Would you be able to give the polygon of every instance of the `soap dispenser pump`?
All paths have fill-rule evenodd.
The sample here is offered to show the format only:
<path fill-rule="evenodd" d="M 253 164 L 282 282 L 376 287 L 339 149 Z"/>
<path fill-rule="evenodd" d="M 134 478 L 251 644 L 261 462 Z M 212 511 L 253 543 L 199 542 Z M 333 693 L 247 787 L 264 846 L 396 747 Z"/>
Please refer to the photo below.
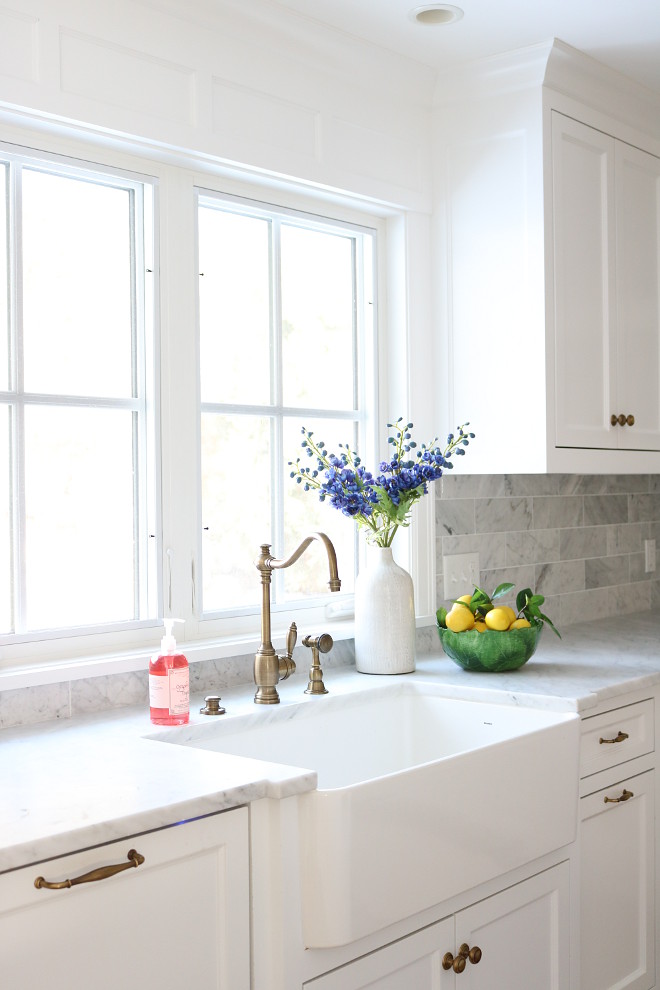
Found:
<path fill-rule="evenodd" d="M 187 724 L 189 720 L 189 666 L 186 657 L 177 650 L 176 643 L 172 630 L 174 622 L 184 621 L 179 619 L 164 618 L 165 634 L 162 639 L 160 653 L 152 657 L 149 664 L 149 696 L 151 722 L 157 725 L 178 725 Z"/>

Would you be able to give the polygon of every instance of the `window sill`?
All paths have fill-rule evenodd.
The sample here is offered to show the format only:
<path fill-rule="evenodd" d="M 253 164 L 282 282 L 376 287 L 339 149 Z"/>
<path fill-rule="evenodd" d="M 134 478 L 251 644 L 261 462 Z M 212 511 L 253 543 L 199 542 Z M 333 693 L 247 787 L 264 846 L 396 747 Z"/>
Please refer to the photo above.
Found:
<path fill-rule="evenodd" d="M 5 691 L 59 683 L 94 677 L 136 672 L 147 670 L 149 660 L 155 651 L 152 646 L 118 653 L 87 656 L 64 660 L 50 660 L 44 663 L 7 666 L 0 671 L 0 692 Z M 259 649 L 259 638 L 253 635 L 208 640 L 177 643 L 178 647 L 191 663 L 225 659 L 253 654 Z M 349 620 L 327 622 L 327 630 L 337 642 L 352 638 L 354 633 L 353 619 Z M 279 631 L 273 633 L 273 639 L 281 639 Z"/>

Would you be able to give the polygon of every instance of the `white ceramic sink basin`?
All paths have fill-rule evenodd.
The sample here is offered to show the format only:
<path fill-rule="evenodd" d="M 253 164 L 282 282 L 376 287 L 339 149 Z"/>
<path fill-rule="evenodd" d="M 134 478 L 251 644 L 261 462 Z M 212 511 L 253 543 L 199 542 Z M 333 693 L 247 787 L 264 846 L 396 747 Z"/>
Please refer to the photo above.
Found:
<path fill-rule="evenodd" d="M 574 840 L 577 822 L 579 723 L 578 716 L 529 708 L 443 698 L 428 684 L 404 682 L 345 697 L 329 696 L 231 718 L 162 737 L 171 742 L 315 770 L 318 776 L 318 789 L 299 796 L 302 897 L 305 941 L 308 948 L 343 945 L 525 864 Z"/>

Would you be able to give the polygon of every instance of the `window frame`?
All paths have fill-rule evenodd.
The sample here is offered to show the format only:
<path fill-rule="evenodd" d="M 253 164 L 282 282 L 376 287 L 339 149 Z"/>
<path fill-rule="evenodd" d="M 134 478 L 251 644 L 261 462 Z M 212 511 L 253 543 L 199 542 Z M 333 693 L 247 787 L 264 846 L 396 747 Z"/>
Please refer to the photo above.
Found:
<path fill-rule="evenodd" d="M 391 360 L 393 315 L 400 326 L 400 304 L 405 298 L 407 251 L 405 244 L 406 213 L 392 206 L 291 179 L 250 172 L 197 157 L 193 151 L 156 153 L 151 145 L 124 139 L 105 141 L 59 127 L 30 131 L 26 124 L 6 128 L 4 144 L 51 160 L 59 156 L 99 172 L 120 172 L 151 183 L 154 190 L 154 336 L 152 356 L 155 378 L 154 392 L 156 488 L 159 613 L 183 618 L 177 637 L 190 661 L 252 655 L 259 642 L 259 622 L 254 612 L 228 619 L 200 619 L 198 595 L 200 533 L 186 516 L 191 503 L 182 497 L 199 474 L 197 446 L 189 441 L 196 435 L 198 418 L 197 377 L 191 327 L 196 322 L 197 272 L 188 260 L 195 257 L 194 190 L 199 187 L 213 193 L 247 199 L 375 230 L 377 238 L 374 266 L 377 293 L 373 302 L 373 355 L 363 456 L 376 460 L 383 451 L 382 427 L 390 411 L 389 394 L 397 409 L 406 407 L 407 385 L 400 362 Z M 159 642 L 163 619 L 157 618 L 106 631 L 68 635 L 64 632 L 0 646 L 0 689 L 51 683 L 84 676 L 143 670 L 148 656 Z M 351 603 L 338 605 L 334 594 L 327 604 L 307 609 L 306 620 L 321 623 L 337 641 L 353 636 Z M 273 638 L 285 631 L 297 608 L 273 614 Z M 399 557 L 405 565 L 410 543 L 408 534 L 401 537 Z M 169 406 L 168 394 L 181 391 L 175 416 Z M 361 563 L 364 555 L 364 540 L 359 540 Z"/>
<path fill-rule="evenodd" d="M 161 496 L 159 458 L 160 445 L 158 359 L 158 291 L 159 248 L 156 223 L 159 179 L 131 166 L 135 163 L 90 160 L 90 147 L 51 150 L 49 141 L 39 141 L 40 148 L 5 140 L 0 143 L 0 160 L 7 165 L 7 233 L 9 360 L 7 391 L 1 390 L 2 403 L 10 409 L 10 430 L 15 451 L 11 467 L 15 499 L 10 499 L 13 531 L 19 535 L 14 543 L 12 584 L 18 591 L 15 613 L 17 631 L 0 634 L 1 657 L 21 661 L 38 651 L 39 656 L 59 656 L 92 650 L 111 642 L 122 645 L 135 641 L 146 630 L 157 626 L 162 608 L 162 578 L 158 541 Z M 25 537 L 24 483 L 20 450 L 24 450 L 24 415 L 27 406 L 123 409 L 133 412 L 132 453 L 134 472 L 134 538 L 135 618 L 107 622 L 29 630 L 24 627 L 25 570 L 22 556 Z M 129 195 L 131 332 L 132 342 L 131 396 L 102 397 L 54 392 L 32 393 L 24 389 L 22 331 L 22 211 L 19 205 L 24 171 L 35 171 L 127 191 Z M 137 277 L 141 268 L 145 278 Z"/>
<path fill-rule="evenodd" d="M 351 234 L 372 239 L 372 286 L 366 290 L 362 261 L 356 260 L 356 294 L 358 302 L 354 316 L 354 340 L 356 371 L 354 386 L 354 410 L 284 406 L 279 381 L 271 385 L 271 404 L 206 403 L 201 400 L 199 376 L 197 383 L 198 408 L 201 414 L 208 407 L 267 416 L 277 421 L 271 471 L 276 492 L 272 503 L 279 502 L 285 484 L 289 482 L 281 443 L 283 419 L 291 417 L 344 420 L 354 433 L 358 446 L 364 457 L 373 459 L 376 455 L 374 411 L 378 408 L 378 311 L 380 240 L 383 234 L 383 223 L 376 217 L 324 204 L 320 209 L 318 201 L 286 197 L 276 203 L 255 195 L 255 191 L 227 192 L 221 186 L 214 187 L 206 183 L 195 185 L 195 218 L 200 207 L 215 203 L 231 212 L 295 225 L 328 233 Z M 274 594 L 271 606 L 273 635 L 280 635 L 303 609 L 306 622 L 331 623 L 337 632 L 341 623 L 334 615 L 352 617 L 352 593 L 335 595 L 319 590 L 319 594 L 310 599 L 277 601 Z M 201 637 L 235 638 L 249 631 L 256 638 L 260 613 L 258 573 L 255 566 L 255 604 L 233 609 L 204 611 L 200 595 L 195 620 Z M 287 556 L 296 548 L 283 546 L 282 506 L 270 505 L 273 522 L 272 551 L 275 556 Z M 202 573 L 203 533 L 201 487 L 201 429 L 197 428 L 197 458 L 199 533 L 196 549 L 198 573 Z M 357 526 L 353 525 L 354 558 L 355 576 L 362 551 L 358 537 Z M 197 360 L 199 366 L 200 314 L 197 306 Z M 255 532 L 254 557 L 259 553 L 260 534 Z M 320 574 L 319 589 L 325 586 L 325 577 Z M 282 577 L 281 572 L 274 572 L 274 581 Z M 365 311 L 369 308 L 372 313 L 368 319 Z M 200 268 L 196 255 L 196 272 Z"/>

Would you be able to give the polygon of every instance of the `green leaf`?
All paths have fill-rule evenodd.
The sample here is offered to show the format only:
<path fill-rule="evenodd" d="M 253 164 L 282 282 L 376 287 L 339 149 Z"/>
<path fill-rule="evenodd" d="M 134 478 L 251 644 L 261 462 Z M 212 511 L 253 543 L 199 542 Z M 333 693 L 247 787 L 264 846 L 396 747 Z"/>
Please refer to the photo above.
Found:
<path fill-rule="evenodd" d="M 502 597 L 507 594 L 515 587 L 513 583 L 506 582 L 499 585 L 492 594 L 491 599 L 492 600 Z"/>
<path fill-rule="evenodd" d="M 443 628 L 446 628 L 446 624 L 447 608 L 441 607 L 436 611 L 437 624 Z"/>
<path fill-rule="evenodd" d="M 535 594 L 529 598 L 529 601 L 535 605 L 541 605 L 545 601 L 545 597 L 543 595 Z"/>
<path fill-rule="evenodd" d="M 532 596 L 532 592 L 530 588 L 526 588 L 518 592 L 516 599 L 516 608 L 519 613 L 524 610 L 526 606 L 528 601 Z"/>
<path fill-rule="evenodd" d="M 550 626 L 556 635 L 561 639 L 561 635 L 552 622 L 547 616 L 539 612 L 539 618 Z"/>

